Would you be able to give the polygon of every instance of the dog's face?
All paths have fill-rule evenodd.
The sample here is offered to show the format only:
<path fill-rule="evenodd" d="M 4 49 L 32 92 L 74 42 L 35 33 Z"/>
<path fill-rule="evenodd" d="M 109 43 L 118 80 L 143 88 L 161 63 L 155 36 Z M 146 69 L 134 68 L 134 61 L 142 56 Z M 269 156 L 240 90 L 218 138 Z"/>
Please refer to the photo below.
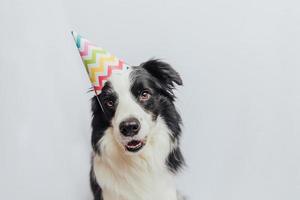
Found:
<path fill-rule="evenodd" d="M 103 87 L 102 92 L 98 95 L 98 99 L 94 97 L 92 101 L 93 120 L 92 125 L 93 131 L 92 140 L 92 144 L 95 151 L 100 153 L 99 142 L 105 134 L 112 134 L 117 144 L 127 152 L 134 153 L 139 152 L 147 143 L 147 139 L 151 136 L 152 130 L 156 125 L 159 115 L 166 123 L 171 133 L 170 137 L 174 139 L 178 136 L 175 135 L 180 132 L 180 128 L 178 124 L 181 120 L 175 109 L 173 102 L 175 97 L 173 93 L 174 83 L 182 85 L 181 79 L 177 72 L 169 65 L 163 62 L 156 60 L 150 60 L 121 74 L 113 74 Z M 101 102 L 102 108 L 100 106 L 98 100 Z"/>

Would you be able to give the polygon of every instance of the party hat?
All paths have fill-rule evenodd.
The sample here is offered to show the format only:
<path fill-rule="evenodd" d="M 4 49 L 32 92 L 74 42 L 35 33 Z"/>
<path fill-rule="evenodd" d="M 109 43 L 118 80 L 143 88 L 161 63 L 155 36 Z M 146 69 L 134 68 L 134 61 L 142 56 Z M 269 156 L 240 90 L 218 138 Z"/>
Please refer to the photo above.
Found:
<path fill-rule="evenodd" d="M 86 39 L 77 34 L 76 32 L 72 31 L 72 34 L 74 38 L 76 45 L 78 49 L 84 65 L 89 76 L 91 82 L 97 96 L 100 93 L 105 83 L 113 73 L 121 73 L 129 69 L 129 65 L 127 65 L 124 61 L 119 59 L 105 50 L 101 48 L 94 45 Z"/>

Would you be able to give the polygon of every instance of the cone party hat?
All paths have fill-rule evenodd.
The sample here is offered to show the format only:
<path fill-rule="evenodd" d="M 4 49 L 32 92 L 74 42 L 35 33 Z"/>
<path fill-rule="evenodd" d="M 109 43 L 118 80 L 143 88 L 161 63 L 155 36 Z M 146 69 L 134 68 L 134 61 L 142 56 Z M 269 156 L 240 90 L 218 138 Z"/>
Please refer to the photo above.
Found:
<path fill-rule="evenodd" d="M 97 96 L 100 93 L 105 83 L 113 73 L 121 73 L 129 68 L 129 64 L 128 66 L 124 61 L 119 59 L 105 50 L 101 48 L 94 45 L 86 39 L 77 34 L 76 32 L 72 31 L 72 34 L 86 70 L 89 76 L 92 85 Z"/>

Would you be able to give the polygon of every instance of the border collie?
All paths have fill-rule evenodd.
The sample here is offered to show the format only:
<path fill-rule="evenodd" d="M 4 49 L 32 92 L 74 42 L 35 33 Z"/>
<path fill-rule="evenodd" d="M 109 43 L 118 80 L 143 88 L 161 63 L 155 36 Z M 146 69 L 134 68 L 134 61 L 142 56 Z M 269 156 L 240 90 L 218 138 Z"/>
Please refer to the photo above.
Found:
<path fill-rule="evenodd" d="M 92 98 L 92 144 L 93 150 L 90 177 L 91 187 L 95 200 L 178 200 L 182 199 L 176 189 L 174 177 L 185 164 L 179 145 L 179 141 L 181 133 L 181 118 L 174 105 L 175 97 L 173 91 L 175 84 L 182 85 L 182 81 L 179 75 L 170 65 L 159 60 L 152 59 L 138 66 L 131 67 L 129 70 L 122 74 L 113 74 L 105 84 L 100 94 Z"/>

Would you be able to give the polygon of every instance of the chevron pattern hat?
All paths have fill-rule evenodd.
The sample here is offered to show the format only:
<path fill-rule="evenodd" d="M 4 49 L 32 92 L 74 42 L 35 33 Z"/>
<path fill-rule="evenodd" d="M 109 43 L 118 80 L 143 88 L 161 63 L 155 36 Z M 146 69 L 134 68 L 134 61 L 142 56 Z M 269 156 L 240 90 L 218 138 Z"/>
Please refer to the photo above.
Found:
<path fill-rule="evenodd" d="M 84 65 L 89 76 L 92 85 L 97 96 L 100 93 L 105 83 L 112 74 L 113 73 L 121 73 L 129 69 L 129 65 L 127 65 L 124 61 L 119 59 L 105 50 L 92 44 L 86 39 L 77 34 L 76 32 L 72 31 L 72 34 L 74 38 L 76 45 L 78 49 Z"/>

